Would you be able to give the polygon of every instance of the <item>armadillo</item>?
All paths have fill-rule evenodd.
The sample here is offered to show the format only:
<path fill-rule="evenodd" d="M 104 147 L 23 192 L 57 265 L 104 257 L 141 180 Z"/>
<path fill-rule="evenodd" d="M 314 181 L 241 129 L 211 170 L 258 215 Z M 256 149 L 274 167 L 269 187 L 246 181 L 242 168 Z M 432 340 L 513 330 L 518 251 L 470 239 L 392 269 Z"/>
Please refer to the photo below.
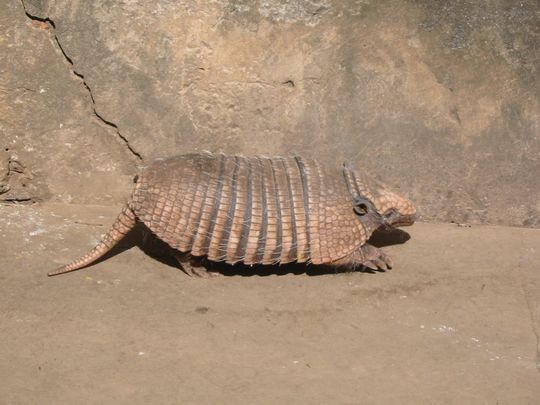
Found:
<path fill-rule="evenodd" d="M 384 269 L 392 267 L 392 260 L 383 252 L 367 242 L 377 228 L 410 225 L 415 221 L 416 209 L 411 201 L 391 191 L 385 186 L 347 163 L 340 167 L 325 167 L 315 160 L 298 157 L 249 157 L 204 153 L 184 155 L 158 160 L 143 170 L 136 178 L 132 195 L 111 228 L 89 253 L 76 260 L 49 273 L 51 276 L 76 270 L 91 264 L 110 250 L 140 221 L 157 237 L 173 248 L 180 265 L 187 274 L 208 277 L 215 274 L 200 265 L 194 265 L 190 257 L 201 257 L 216 262 L 273 265 L 293 262 L 353 268 L 362 266 L 374 269 Z"/>

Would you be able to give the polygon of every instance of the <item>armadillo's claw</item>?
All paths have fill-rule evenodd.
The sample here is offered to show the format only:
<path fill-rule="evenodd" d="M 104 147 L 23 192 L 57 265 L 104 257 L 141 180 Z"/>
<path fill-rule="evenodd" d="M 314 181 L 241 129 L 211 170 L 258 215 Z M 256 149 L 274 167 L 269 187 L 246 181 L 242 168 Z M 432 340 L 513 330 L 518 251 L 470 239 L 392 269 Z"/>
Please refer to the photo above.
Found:
<path fill-rule="evenodd" d="M 384 270 L 391 269 L 393 265 L 392 261 L 389 256 L 379 249 L 369 244 L 364 244 L 361 248 L 360 252 L 362 256 L 361 263 L 364 267 L 374 270 Z"/>
<path fill-rule="evenodd" d="M 209 271 L 204 268 L 200 267 L 202 268 L 195 268 L 193 269 L 193 273 L 199 277 L 204 278 L 213 278 L 221 276 L 221 274 L 217 272 L 213 272 Z"/>
<path fill-rule="evenodd" d="M 368 260 L 364 262 L 361 264 L 365 267 L 369 268 L 373 270 L 378 270 L 377 264 L 376 266 L 372 261 Z"/>
<path fill-rule="evenodd" d="M 208 271 L 207 269 L 201 266 L 196 266 L 182 262 L 181 265 L 185 272 L 190 276 L 196 276 L 198 277 L 207 279 L 217 277 L 221 275 L 220 273 Z"/>
<path fill-rule="evenodd" d="M 385 270 L 387 269 L 387 265 L 386 264 L 381 258 L 375 258 L 370 260 L 372 261 L 371 262 L 375 264 L 378 268 Z"/>
<path fill-rule="evenodd" d="M 381 255 L 380 257 L 385 263 L 388 269 L 390 269 L 393 267 L 393 263 L 392 259 L 388 255 L 381 251 Z"/>

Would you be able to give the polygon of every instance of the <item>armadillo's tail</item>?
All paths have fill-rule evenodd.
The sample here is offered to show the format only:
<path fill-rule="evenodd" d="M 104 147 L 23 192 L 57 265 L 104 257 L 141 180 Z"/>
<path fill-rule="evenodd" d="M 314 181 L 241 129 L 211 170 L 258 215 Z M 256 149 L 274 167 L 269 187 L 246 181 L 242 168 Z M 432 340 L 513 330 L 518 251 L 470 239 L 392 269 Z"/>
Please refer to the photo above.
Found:
<path fill-rule="evenodd" d="M 78 259 L 53 271 L 48 273 L 48 276 L 53 276 L 77 270 L 89 265 L 112 249 L 135 225 L 136 221 L 135 215 L 128 205 L 122 211 L 114 223 L 111 229 L 104 236 L 98 245 L 91 250 L 90 252 Z"/>

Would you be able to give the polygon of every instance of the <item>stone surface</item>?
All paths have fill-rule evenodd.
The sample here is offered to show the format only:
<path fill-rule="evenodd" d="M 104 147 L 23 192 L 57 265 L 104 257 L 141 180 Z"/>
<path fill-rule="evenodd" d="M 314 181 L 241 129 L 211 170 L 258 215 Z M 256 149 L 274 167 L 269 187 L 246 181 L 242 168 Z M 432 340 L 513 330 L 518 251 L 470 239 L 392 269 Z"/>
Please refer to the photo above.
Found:
<path fill-rule="evenodd" d="M 36 204 L 31 206 L 0 206 L 0 252 L 11 252 L 0 256 L 0 359 L 0 390 L 3 403 L 46 403 L 155 404 L 170 403 L 219 404 L 259 403 L 331 404 L 538 404 L 540 397 L 540 359 L 537 354 L 540 327 L 540 230 L 499 227 L 417 224 L 407 229 L 412 238 L 404 244 L 384 247 L 394 260 L 395 268 L 386 272 L 312 275 L 287 273 L 287 268 L 275 269 L 266 276 L 226 276 L 210 280 L 190 278 L 180 270 L 147 256 L 136 246 L 87 269 L 49 279 L 46 272 L 89 250 L 116 217 L 120 207 Z"/>
<path fill-rule="evenodd" d="M 45 200 L 72 202 L 116 203 L 129 195 L 130 183 L 137 167 L 121 140 L 117 139 L 114 129 L 104 124 L 94 115 L 92 101 L 80 77 L 74 75 L 72 67 L 62 54 L 54 39 L 53 28 L 47 23 L 29 19 L 25 14 L 21 2 L 7 1 L 0 12 L 1 39 L 0 82 L 0 201 L 27 202 Z"/>
<path fill-rule="evenodd" d="M 426 220 L 505 224 L 536 227 L 540 226 L 539 183 L 540 161 L 538 56 L 540 5 L 537 0 L 455 1 L 358 0 L 264 1 L 112 1 L 23 0 L 28 14 L 42 22 L 26 17 L 19 1 L 11 0 L 1 13 L 5 32 L 0 51 L 7 51 L 10 59 L 4 58 L 2 105 L 4 141 L 25 169 L 27 188 L 13 186 L 11 196 L 86 202 L 117 202 L 128 195 L 128 170 L 160 156 L 203 150 L 251 154 L 299 154 L 338 164 L 347 159 L 359 161 L 368 170 L 417 201 Z"/>

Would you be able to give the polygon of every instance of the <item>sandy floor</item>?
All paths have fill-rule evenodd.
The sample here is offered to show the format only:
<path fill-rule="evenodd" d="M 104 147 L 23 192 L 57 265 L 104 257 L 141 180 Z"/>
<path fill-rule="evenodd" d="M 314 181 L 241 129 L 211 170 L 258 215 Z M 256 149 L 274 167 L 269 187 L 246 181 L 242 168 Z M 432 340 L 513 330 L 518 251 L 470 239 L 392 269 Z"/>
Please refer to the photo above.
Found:
<path fill-rule="evenodd" d="M 28 206 L 0 206 L 0 395 L 2 404 L 50 404 L 95 403 L 106 404 L 148 404 L 152 403 L 237 404 L 329 403 L 334 404 L 540 404 L 540 367 L 537 353 L 540 330 L 540 230 L 494 227 L 460 227 L 456 225 L 419 224 L 406 229 L 412 237 L 407 243 L 385 247 L 395 261 L 395 268 L 386 272 L 333 274 L 270 272 L 258 269 L 259 276 L 227 275 L 211 280 L 192 278 L 134 246 L 88 269 L 48 279 L 46 272 L 88 251 L 112 222 L 120 209 L 108 207 L 56 205 Z"/>

